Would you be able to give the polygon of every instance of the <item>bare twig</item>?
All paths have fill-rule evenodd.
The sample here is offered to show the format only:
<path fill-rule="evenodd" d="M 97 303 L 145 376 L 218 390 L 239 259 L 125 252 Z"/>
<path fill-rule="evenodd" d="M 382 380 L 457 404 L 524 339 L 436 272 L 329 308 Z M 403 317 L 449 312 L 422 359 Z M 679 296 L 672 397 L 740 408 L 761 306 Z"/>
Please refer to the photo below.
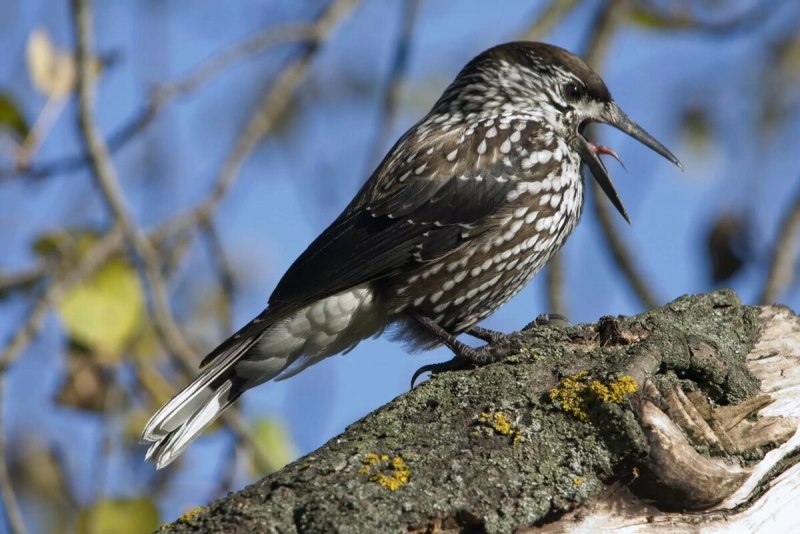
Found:
<path fill-rule="evenodd" d="M 227 68 L 247 57 L 254 55 L 268 48 L 279 44 L 296 43 L 311 43 L 319 41 L 324 36 L 318 24 L 292 24 L 263 31 L 241 42 L 222 50 L 196 67 L 187 75 L 173 82 L 157 87 L 154 91 L 155 99 L 162 102 L 194 91 L 218 75 Z"/>
<path fill-rule="evenodd" d="M 609 206 L 600 187 L 594 184 L 592 197 L 595 210 L 608 248 L 619 269 L 627 280 L 635 294 L 644 306 L 649 309 L 657 307 L 659 300 L 652 291 L 649 285 L 638 270 L 630 252 L 618 232 L 613 221 L 614 215 Z"/>
<path fill-rule="evenodd" d="M 171 311 L 165 280 L 161 273 L 158 254 L 150 239 L 140 231 L 127 211 L 117 175 L 110 159 L 108 148 L 97 130 L 94 119 L 94 75 L 88 63 L 93 53 L 93 17 L 89 0 L 72 0 L 77 38 L 78 94 L 79 124 L 96 182 L 107 205 L 130 247 L 142 261 L 143 277 L 149 286 L 152 297 L 150 304 L 156 330 L 186 374 L 191 374 L 196 364 L 194 351 L 185 338 Z M 254 116 L 238 139 L 232 152 L 223 167 L 212 191 L 205 201 L 183 218 L 175 230 L 181 231 L 208 221 L 213 211 L 234 182 L 244 160 L 263 137 L 271 130 L 294 91 L 306 72 L 320 45 L 320 40 L 310 43 L 297 61 L 286 67 L 270 91 L 266 94 Z M 338 0 L 325 10 L 314 26 L 320 35 L 328 35 L 336 25 L 356 4 L 356 0 Z M 222 416 L 239 438 L 249 443 L 253 440 L 247 428 L 235 412 L 228 412 Z M 252 447 L 254 455 L 263 462 L 256 447 Z"/>
<path fill-rule="evenodd" d="M 5 346 L 0 354 L 0 376 L 4 373 L 9 366 L 18 358 L 27 346 L 38 333 L 42 326 L 48 310 L 50 306 L 49 298 L 49 291 L 45 295 L 35 300 L 30 310 L 28 315 L 21 326 L 16 329 L 10 341 Z"/>
<path fill-rule="evenodd" d="M 168 296 L 165 282 L 160 272 L 159 256 L 149 239 L 140 232 L 127 210 L 116 171 L 111 162 L 108 147 L 95 126 L 94 109 L 95 75 L 90 63 L 94 53 L 93 32 L 93 14 L 89 0 L 72 0 L 74 19 L 77 37 L 77 80 L 79 127 L 88 152 L 96 183 L 116 222 L 120 227 L 129 246 L 142 259 L 144 278 L 151 290 L 152 298 L 151 308 L 156 320 L 156 327 L 172 351 L 181 358 L 191 361 L 194 357 L 194 351 L 182 334 L 169 308 Z"/>
<path fill-rule="evenodd" d="M 520 37 L 521 40 L 537 41 L 541 39 L 561 20 L 568 14 L 579 4 L 578 0 L 552 0 L 547 7 L 545 7 L 537 17 L 535 21 Z"/>
<path fill-rule="evenodd" d="M 274 128 L 287 106 L 297 87 L 304 77 L 323 40 L 329 35 L 336 26 L 357 4 L 359 0 L 335 0 L 319 17 L 314 24 L 319 40 L 308 44 L 306 49 L 294 62 L 287 65 L 259 104 L 250 121 L 239 136 L 232 151 L 226 160 L 209 195 L 193 209 L 161 226 L 154 236 L 157 239 L 166 235 L 179 234 L 191 228 L 197 227 L 209 219 L 219 203 L 233 184 L 243 163 L 260 141 Z"/>
<path fill-rule="evenodd" d="M 800 234 L 800 195 L 798 195 L 793 204 L 784 216 L 781 222 L 777 240 L 774 246 L 767 277 L 758 300 L 763 304 L 770 304 L 775 302 L 786 287 L 790 284 L 794 274 L 794 263 L 799 245 L 798 238 Z"/>
<path fill-rule="evenodd" d="M 229 332 L 233 329 L 231 313 L 233 297 L 235 290 L 235 277 L 232 265 L 228 259 L 223 243 L 219 236 L 213 223 L 209 222 L 202 225 L 202 233 L 205 238 L 209 256 L 212 264 L 216 271 L 221 290 L 223 309 L 220 314 L 221 318 L 222 327 L 225 332 Z"/>
<path fill-rule="evenodd" d="M 5 510 L 6 519 L 10 532 L 14 534 L 25 534 L 27 531 L 22 516 L 9 472 L 7 462 L 7 443 L 3 415 L 3 411 L 5 373 L 0 372 L 0 492 Z"/>
<path fill-rule="evenodd" d="M 73 270 L 66 274 L 60 274 L 43 292 L 39 297 L 34 300 L 29 313 L 22 325 L 17 329 L 9 342 L 0 353 L 0 373 L 4 372 L 21 354 L 25 348 L 39 332 L 47 312 L 56 298 L 97 269 L 115 252 L 119 250 L 123 242 L 121 229 L 115 225 L 82 257 L 79 263 Z"/>
<path fill-rule="evenodd" d="M 234 64 L 248 57 L 278 44 L 313 42 L 320 38 L 319 28 L 313 24 L 293 24 L 276 28 L 269 28 L 241 42 L 227 47 L 194 68 L 190 72 L 176 80 L 158 85 L 151 90 L 147 103 L 120 127 L 107 138 L 108 151 L 112 154 L 126 145 L 149 126 L 162 109 L 173 100 L 197 90 Z M 22 175 L 35 179 L 41 179 L 58 174 L 66 174 L 83 169 L 90 163 L 90 156 L 87 152 L 74 155 L 61 157 L 38 165 L 0 170 L 0 180 Z"/>
<path fill-rule="evenodd" d="M 596 182 L 592 180 L 593 187 L 592 194 L 593 205 L 605 240 L 615 262 L 636 295 L 646 308 L 655 308 L 658 304 L 659 300 L 654 294 L 644 276 L 639 272 L 633 257 L 617 229 L 614 222 L 614 216 L 602 190 Z M 586 62 L 596 69 L 601 63 L 616 29 L 619 18 L 626 7 L 624 2 L 610 0 L 602 7 L 598 11 L 583 49 Z"/>
<path fill-rule="evenodd" d="M 111 137 L 105 151 L 107 160 L 112 147 L 119 148 L 150 123 L 167 99 L 195 89 L 230 62 L 241 58 L 271 44 L 279 43 L 281 39 L 303 41 L 303 35 L 313 42 L 327 38 L 337 21 L 341 19 L 355 1 L 338 1 L 307 28 L 299 26 L 265 32 L 227 50 L 209 60 L 184 78 L 166 85 L 160 91 L 161 97 L 151 99 L 150 103 L 128 124 Z M 119 251 L 123 243 L 121 227 L 117 227 L 96 244 L 70 279 L 57 282 L 32 308 L 28 318 L 0 354 L 0 370 L 15 360 L 37 332 L 50 305 L 53 294 L 63 292 L 92 272 L 112 254 Z M 160 242 L 172 236 L 184 234 L 208 220 L 234 181 L 239 164 L 250 151 L 241 149 L 241 145 L 255 146 L 253 142 L 237 143 L 238 150 L 233 153 L 220 174 L 213 190 L 201 203 L 187 213 L 176 216 L 153 230 L 145 241 Z M 264 99 L 281 110 L 291 96 L 290 89 L 298 83 L 299 79 L 295 78 L 291 84 L 279 80 Z M 81 168 L 89 161 L 90 155 L 88 149 L 86 154 L 54 163 L 47 168 L 41 167 L 44 175 Z M 8 278 L 8 289 L 16 287 L 27 275 Z M 174 336 L 174 346 L 183 346 L 181 354 L 188 354 L 187 345 Z M 96 133 L 95 142 L 103 142 Z"/>
<path fill-rule="evenodd" d="M 639 19 L 649 26 L 655 29 L 675 31 L 680 30 L 694 31 L 710 35 L 715 37 L 745 32 L 751 30 L 764 22 L 780 8 L 785 3 L 781 0 L 766 0 L 756 3 L 747 10 L 724 20 L 714 21 L 703 21 L 682 12 L 664 10 L 661 5 L 648 1 L 642 1 L 634 2 L 629 13 L 635 19 Z"/>
<path fill-rule="evenodd" d="M 0 273 L 0 297 L 5 296 L 8 292 L 26 290 L 34 285 L 47 275 L 48 271 L 44 261 L 32 267 L 21 271 L 9 273 Z"/>
<path fill-rule="evenodd" d="M 155 319 L 154 324 L 159 335 L 186 373 L 191 373 L 195 365 L 195 352 L 183 335 L 171 311 L 165 281 L 160 271 L 158 254 L 149 239 L 138 230 L 125 207 L 118 179 L 106 146 L 95 126 L 93 105 L 94 89 L 93 73 L 88 62 L 93 50 L 93 16 L 89 0 L 72 0 L 78 44 L 77 51 L 79 125 L 88 151 L 97 184 L 128 244 L 143 261 L 143 277 L 150 288 L 152 296 L 150 306 Z M 226 421 L 242 439 L 250 439 L 249 434 L 239 431 L 244 425 L 233 411 L 224 415 Z"/>

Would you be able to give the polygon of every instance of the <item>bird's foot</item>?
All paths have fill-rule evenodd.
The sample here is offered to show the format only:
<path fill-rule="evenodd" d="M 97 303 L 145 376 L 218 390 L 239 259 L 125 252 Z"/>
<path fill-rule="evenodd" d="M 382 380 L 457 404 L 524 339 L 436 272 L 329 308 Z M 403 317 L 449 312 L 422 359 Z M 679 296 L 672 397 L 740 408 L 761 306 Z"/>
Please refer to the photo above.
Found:
<path fill-rule="evenodd" d="M 413 389 L 418 378 L 424 373 L 429 372 L 433 375 L 443 372 L 461 370 L 466 368 L 472 365 L 472 362 L 464 358 L 456 356 L 447 361 L 425 365 L 416 370 L 413 374 L 411 380 L 410 388 Z"/>
<path fill-rule="evenodd" d="M 454 336 L 447 334 L 450 339 L 441 341 L 452 350 L 455 356 L 448 361 L 422 366 L 411 377 L 411 388 L 413 388 L 417 379 L 424 373 L 429 372 L 436 374 L 447 371 L 461 370 L 473 366 L 478 366 L 500 361 L 509 356 L 519 353 L 522 348 L 522 343 L 511 334 L 500 334 L 501 338 L 496 343 L 490 343 L 478 348 L 471 347 L 457 340 Z"/>
<path fill-rule="evenodd" d="M 518 334 L 518 332 L 513 332 L 508 334 L 474 325 L 466 330 L 464 333 L 490 344 L 496 344 Z M 541 314 L 532 322 L 525 326 L 522 330 L 523 332 L 541 326 L 570 326 L 568 318 L 563 315 L 554 313 L 548 314 Z"/>
<path fill-rule="evenodd" d="M 508 337 L 509 334 L 505 334 L 501 332 L 484 328 L 474 325 L 465 331 L 466 334 L 486 342 L 487 343 L 496 343 Z"/>
<path fill-rule="evenodd" d="M 495 362 L 517 353 L 522 349 L 522 345 L 517 336 L 517 332 L 506 334 L 476 326 L 471 327 L 465 332 L 470 335 L 486 342 L 485 346 L 477 348 L 471 347 L 458 340 L 455 336 L 427 317 L 420 316 L 415 314 L 414 318 L 445 345 L 453 351 L 455 357 L 449 361 L 422 366 L 413 375 L 411 381 L 412 389 L 418 377 L 427 372 L 434 374 L 446 371 L 463 369 L 472 365 L 483 365 Z M 523 331 L 528 330 L 536 326 L 569 324 L 566 318 L 557 314 L 542 314 L 535 321 L 525 327 Z"/>

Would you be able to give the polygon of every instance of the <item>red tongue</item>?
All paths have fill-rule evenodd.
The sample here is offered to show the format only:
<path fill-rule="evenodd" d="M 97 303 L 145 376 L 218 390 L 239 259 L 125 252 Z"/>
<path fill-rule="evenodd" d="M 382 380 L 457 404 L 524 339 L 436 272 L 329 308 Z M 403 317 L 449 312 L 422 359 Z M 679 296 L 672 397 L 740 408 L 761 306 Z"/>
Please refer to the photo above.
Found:
<path fill-rule="evenodd" d="M 595 154 L 600 155 L 608 155 L 612 157 L 618 161 L 624 168 L 624 164 L 621 159 L 615 151 L 609 147 L 601 145 L 596 145 L 590 142 L 588 142 L 589 147 Z"/>

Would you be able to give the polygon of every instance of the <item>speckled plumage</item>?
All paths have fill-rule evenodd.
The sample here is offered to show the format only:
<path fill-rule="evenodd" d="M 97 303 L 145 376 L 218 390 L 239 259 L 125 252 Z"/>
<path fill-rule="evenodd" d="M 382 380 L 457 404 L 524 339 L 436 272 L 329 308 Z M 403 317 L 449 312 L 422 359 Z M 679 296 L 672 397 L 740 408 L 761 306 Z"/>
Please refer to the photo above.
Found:
<path fill-rule="evenodd" d="M 442 341 L 442 331 L 451 337 L 470 328 L 514 296 L 558 250 L 580 219 L 583 203 L 582 164 L 587 164 L 621 213 L 627 217 L 597 154 L 616 154 L 586 141 L 582 134 L 585 123 L 599 120 L 615 125 L 677 163 L 673 155 L 621 113 L 601 78 L 579 59 L 563 49 L 540 43 L 516 42 L 489 49 L 467 64 L 425 117 L 402 136 L 344 211 L 289 268 L 270 298 L 268 309 L 205 357 L 200 376 L 153 416 L 142 436 L 153 444 L 147 454 L 161 467 L 172 461 L 206 425 L 245 390 L 273 378 L 283 379 L 328 356 L 349 349 L 365 337 L 381 333 L 389 324 L 413 346 L 424 347 Z"/>

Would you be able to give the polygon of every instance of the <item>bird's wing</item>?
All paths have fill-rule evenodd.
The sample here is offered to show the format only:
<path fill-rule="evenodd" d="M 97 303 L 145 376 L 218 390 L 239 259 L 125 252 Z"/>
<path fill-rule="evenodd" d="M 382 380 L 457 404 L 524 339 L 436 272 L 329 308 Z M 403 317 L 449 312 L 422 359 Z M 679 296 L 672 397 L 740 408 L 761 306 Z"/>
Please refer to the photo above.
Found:
<path fill-rule="evenodd" d="M 467 235 L 480 231 L 479 221 L 496 212 L 506 204 L 506 197 L 516 186 L 518 180 L 514 173 L 523 172 L 520 161 L 523 155 L 512 156 L 510 150 L 501 150 L 502 142 L 516 131 L 511 125 L 487 138 L 489 126 L 451 131 L 448 135 L 427 136 L 417 129 L 401 138 L 346 210 L 315 240 L 287 271 L 270 298 L 270 307 L 291 306 L 305 303 L 337 293 L 355 285 L 378 279 L 395 273 L 409 262 L 423 262 L 440 257 L 456 249 Z M 552 170 L 545 164 L 541 170 L 543 179 Z M 546 147 L 526 146 L 531 152 Z M 527 132 L 521 131 L 517 139 Z"/>

